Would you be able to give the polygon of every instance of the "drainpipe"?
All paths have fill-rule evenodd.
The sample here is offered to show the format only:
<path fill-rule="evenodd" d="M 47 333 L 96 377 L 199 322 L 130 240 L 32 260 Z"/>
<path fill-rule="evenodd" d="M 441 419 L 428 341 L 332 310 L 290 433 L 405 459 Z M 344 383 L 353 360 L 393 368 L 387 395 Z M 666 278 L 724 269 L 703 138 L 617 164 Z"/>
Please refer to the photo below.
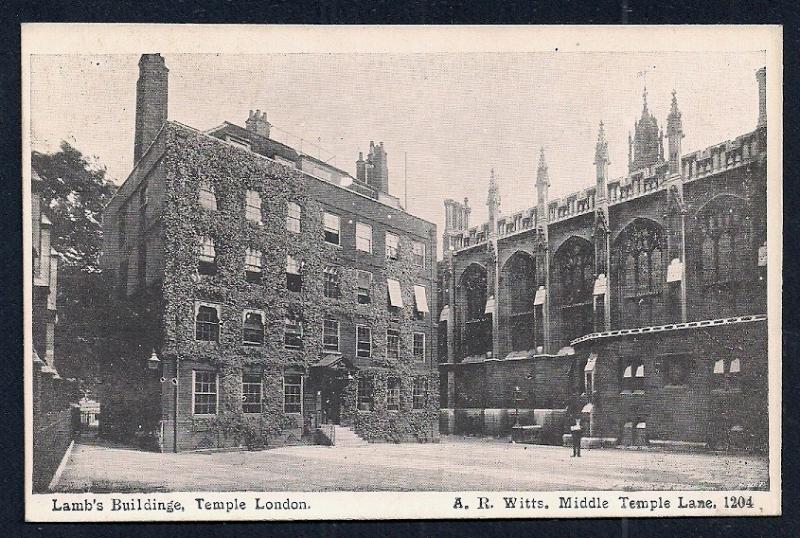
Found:
<path fill-rule="evenodd" d="M 178 395 L 179 373 L 179 359 L 177 353 L 175 356 L 175 376 L 173 386 L 174 384 L 173 421 L 173 452 L 177 454 L 178 450 L 177 444 L 178 436 L 177 422 L 178 420 Z"/>

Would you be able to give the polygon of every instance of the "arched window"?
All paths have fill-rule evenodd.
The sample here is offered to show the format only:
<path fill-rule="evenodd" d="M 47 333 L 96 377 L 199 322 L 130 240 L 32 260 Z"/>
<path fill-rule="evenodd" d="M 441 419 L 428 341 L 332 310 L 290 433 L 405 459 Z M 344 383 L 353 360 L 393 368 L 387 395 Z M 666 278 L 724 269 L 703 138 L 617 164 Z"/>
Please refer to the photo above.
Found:
<path fill-rule="evenodd" d="M 195 309 L 195 338 L 200 341 L 215 342 L 219 342 L 220 316 L 220 306 L 216 304 L 206 303 L 197 303 Z"/>
<path fill-rule="evenodd" d="M 462 281 L 462 287 L 464 291 L 466 299 L 466 321 L 477 321 L 482 320 L 485 316 L 485 309 L 487 297 L 487 278 L 486 271 L 477 265 L 473 265 L 465 271 Z"/>
<path fill-rule="evenodd" d="M 263 311 L 246 310 L 243 314 L 242 336 L 243 344 L 253 346 L 263 345 L 264 339 L 264 334 Z"/>
<path fill-rule="evenodd" d="M 694 236 L 695 256 L 694 265 L 699 286 L 699 296 L 693 301 L 697 306 L 694 313 L 695 317 L 709 319 L 749 313 L 748 289 L 752 282 L 755 263 L 752 245 L 749 218 L 744 201 L 732 196 L 721 196 L 706 204 L 694 217 Z"/>
<path fill-rule="evenodd" d="M 536 264 L 534 258 L 525 252 L 516 252 L 505 264 L 502 271 L 502 296 L 499 304 L 509 305 L 507 312 L 508 318 L 507 323 L 502 323 L 508 334 L 512 351 L 523 351 L 535 348 L 535 311 L 534 301 L 536 290 Z"/>
<path fill-rule="evenodd" d="M 647 219 L 634 219 L 619 235 L 615 241 L 612 250 L 616 268 L 615 283 L 617 299 L 617 313 L 615 326 L 620 327 L 633 327 L 653 325 L 665 321 L 662 292 L 666 279 L 666 269 L 667 261 L 665 231 L 659 224 Z"/>
<path fill-rule="evenodd" d="M 459 290 L 462 305 L 460 317 L 462 323 L 461 356 L 479 355 L 491 350 L 492 346 L 491 325 L 491 318 L 486 314 L 487 298 L 487 274 L 485 269 L 477 264 L 473 264 L 465 270 L 460 282 Z"/>
<path fill-rule="evenodd" d="M 558 299 L 562 323 L 562 341 L 566 342 L 593 331 L 592 296 L 594 280 L 594 254 L 592 246 L 588 240 L 573 236 L 561 245 L 555 255 L 555 269 L 558 282 Z"/>

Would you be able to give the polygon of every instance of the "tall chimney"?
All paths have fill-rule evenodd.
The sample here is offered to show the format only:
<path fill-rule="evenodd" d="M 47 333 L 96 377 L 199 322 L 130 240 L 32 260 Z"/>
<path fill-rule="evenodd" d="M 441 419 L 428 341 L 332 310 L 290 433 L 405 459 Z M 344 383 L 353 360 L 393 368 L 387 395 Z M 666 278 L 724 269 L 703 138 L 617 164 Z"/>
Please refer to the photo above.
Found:
<path fill-rule="evenodd" d="M 168 107 L 168 70 L 163 59 L 159 53 L 154 54 L 143 54 L 139 61 L 139 78 L 137 83 L 136 119 L 135 128 L 134 157 L 134 164 L 136 164 L 153 141 L 167 119 Z"/>
<path fill-rule="evenodd" d="M 767 124 L 767 116 L 766 101 L 767 97 L 766 86 L 766 68 L 762 67 L 756 71 L 756 76 L 758 84 L 759 100 L 759 111 L 757 127 L 765 127 Z"/>

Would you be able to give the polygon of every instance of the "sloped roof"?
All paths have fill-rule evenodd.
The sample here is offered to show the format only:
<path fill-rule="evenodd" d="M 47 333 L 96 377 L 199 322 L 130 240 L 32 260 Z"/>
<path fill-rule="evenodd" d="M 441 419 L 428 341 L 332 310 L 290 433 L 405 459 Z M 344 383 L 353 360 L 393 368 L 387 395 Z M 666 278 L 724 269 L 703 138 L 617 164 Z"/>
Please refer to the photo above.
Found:
<path fill-rule="evenodd" d="M 296 162 L 299 157 L 298 152 L 286 145 L 229 122 L 224 122 L 223 124 L 206 132 L 206 134 L 222 139 L 227 134 L 247 141 L 250 143 L 252 151 L 273 159 L 277 156 Z"/>

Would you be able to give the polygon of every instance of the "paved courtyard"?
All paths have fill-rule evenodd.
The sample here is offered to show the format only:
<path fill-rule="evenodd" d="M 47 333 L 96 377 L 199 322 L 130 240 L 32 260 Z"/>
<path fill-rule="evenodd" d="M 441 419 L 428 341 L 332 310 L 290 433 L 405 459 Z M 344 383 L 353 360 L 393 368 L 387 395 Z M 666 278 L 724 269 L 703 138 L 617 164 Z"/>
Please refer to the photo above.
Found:
<path fill-rule="evenodd" d="M 769 466 L 766 457 L 749 455 L 697 454 L 616 449 L 584 450 L 582 458 L 570 458 L 571 448 L 512 444 L 497 440 L 450 437 L 437 444 L 378 444 L 355 448 L 312 446 L 288 447 L 256 452 L 235 452 L 162 454 L 100 445 L 76 444 L 64 471 L 55 487 L 56 491 L 133 492 L 205 490 L 210 491 L 264 490 L 305 491 L 434 490 L 443 491 L 486 490 L 617 490 L 724 489 L 766 488 Z"/>

